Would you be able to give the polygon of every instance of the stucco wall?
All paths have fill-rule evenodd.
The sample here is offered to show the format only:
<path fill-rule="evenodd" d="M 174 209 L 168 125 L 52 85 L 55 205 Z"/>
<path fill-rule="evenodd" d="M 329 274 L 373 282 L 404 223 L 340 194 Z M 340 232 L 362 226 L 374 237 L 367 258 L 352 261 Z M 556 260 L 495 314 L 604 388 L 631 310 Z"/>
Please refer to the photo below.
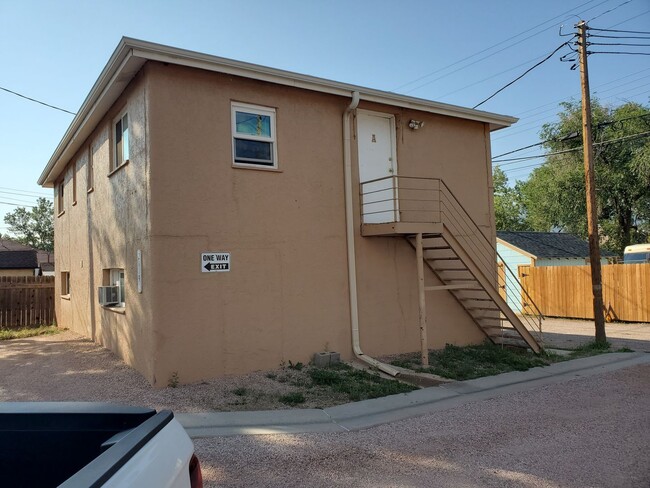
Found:
<path fill-rule="evenodd" d="M 155 321 L 155 383 L 164 386 L 175 371 L 183 382 L 216 375 L 277 367 L 281 360 L 308 361 L 312 353 L 326 349 L 340 351 L 345 359 L 352 357 L 348 298 L 342 146 L 342 116 L 349 99 L 235 77 L 150 62 L 145 68 L 149 81 L 149 117 L 151 152 L 151 227 Z M 360 107 L 396 115 L 399 173 L 443 178 L 490 238 L 494 239 L 489 190 L 488 135 L 483 124 L 365 103 Z M 361 336 L 362 348 L 372 356 L 417 350 L 419 341 L 415 253 L 402 238 L 366 238 L 356 235 Z M 279 171 L 232 168 L 230 112 L 231 100 L 276 108 Z M 430 347 L 441 347 L 448 342 L 463 344 L 481 341 L 484 337 L 448 292 L 427 295 Z M 231 252 L 232 270 L 228 273 L 201 273 L 200 252 Z M 354 157 L 355 229 L 359 229 L 358 174 Z M 415 133 L 404 128 L 411 117 L 425 121 L 425 128 Z"/>
<path fill-rule="evenodd" d="M 61 279 L 56 279 L 55 300 L 58 323 L 90 338 L 110 349 L 153 381 L 153 364 L 152 331 L 154 316 L 151 306 L 151 263 L 149 249 L 148 204 L 149 172 L 146 133 L 146 83 L 143 74 L 139 74 L 71 161 L 64 173 L 65 183 L 63 213 L 55 206 L 55 253 L 57 276 L 66 271 L 70 273 L 70 300 L 60 298 Z M 126 308 L 118 311 L 102 307 L 98 303 L 97 288 L 103 284 L 104 269 L 125 268 Z M 113 119 L 125 110 L 129 113 L 130 133 L 130 162 L 111 174 Z M 136 266 L 136 252 L 139 248 L 143 253 L 143 293 L 137 293 Z M 91 156 L 94 174 L 92 189 L 87 186 L 87 174 Z M 77 172 L 77 200 L 73 203 L 73 171 Z M 58 201 L 57 186 L 54 201 Z"/>

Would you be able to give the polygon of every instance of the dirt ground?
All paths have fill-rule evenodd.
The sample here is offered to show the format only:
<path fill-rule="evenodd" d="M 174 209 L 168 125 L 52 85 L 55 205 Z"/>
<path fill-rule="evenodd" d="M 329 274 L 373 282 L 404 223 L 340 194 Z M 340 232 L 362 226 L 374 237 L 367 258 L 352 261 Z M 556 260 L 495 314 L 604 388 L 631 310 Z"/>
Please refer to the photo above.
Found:
<path fill-rule="evenodd" d="M 546 318 L 543 323 L 543 331 L 545 346 L 566 349 L 573 349 L 580 345 L 594 340 L 595 332 L 594 322 L 590 320 L 579 320 L 556 318 Z M 635 323 L 613 322 L 606 324 L 606 333 L 608 340 L 614 349 L 626 347 L 635 351 L 650 352 L 650 323 Z"/>
<path fill-rule="evenodd" d="M 0 401 L 99 401 L 151 407 L 157 409 L 169 409 L 175 412 L 195 413 L 209 411 L 265 410 L 290 408 L 278 401 L 278 397 L 298 390 L 292 383 L 293 378 L 299 380 L 300 373 L 286 368 L 273 371 L 221 378 L 173 388 L 154 389 L 138 372 L 126 365 L 111 352 L 70 331 L 65 331 L 59 334 L 0 342 Z M 297 408 L 322 408 L 347 402 L 347 397 L 342 398 L 329 394 L 309 398 Z"/>
<path fill-rule="evenodd" d="M 267 435 L 209 438 L 195 440 L 196 451 L 202 464 L 206 487 L 463 487 L 573 488 L 594 487 L 650 487 L 650 408 L 650 366 L 644 365 L 472 403 L 419 417 L 384 425 L 364 431 L 332 434 Z"/>

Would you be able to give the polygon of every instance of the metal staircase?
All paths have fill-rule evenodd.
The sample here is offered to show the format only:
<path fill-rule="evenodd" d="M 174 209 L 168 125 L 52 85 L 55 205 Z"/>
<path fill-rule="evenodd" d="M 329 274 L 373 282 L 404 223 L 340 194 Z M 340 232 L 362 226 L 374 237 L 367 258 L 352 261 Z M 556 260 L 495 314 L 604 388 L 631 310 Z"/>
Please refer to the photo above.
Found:
<path fill-rule="evenodd" d="M 526 347 L 539 354 L 542 350 L 541 313 L 517 278 L 506 266 L 498 267 L 499 256 L 494 246 L 441 179 L 394 176 L 361 183 L 362 236 L 392 236 L 405 238 L 416 251 L 420 289 L 420 323 L 423 363 L 428 359 L 424 353 L 426 342 L 426 294 L 433 292 L 449 292 L 488 338 L 495 344 Z M 424 281 L 424 273 L 419 270 L 425 266 L 429 268 L 439 283 L 427 285 Z M 519 305 L 517 314 L 508 303 Z"/>

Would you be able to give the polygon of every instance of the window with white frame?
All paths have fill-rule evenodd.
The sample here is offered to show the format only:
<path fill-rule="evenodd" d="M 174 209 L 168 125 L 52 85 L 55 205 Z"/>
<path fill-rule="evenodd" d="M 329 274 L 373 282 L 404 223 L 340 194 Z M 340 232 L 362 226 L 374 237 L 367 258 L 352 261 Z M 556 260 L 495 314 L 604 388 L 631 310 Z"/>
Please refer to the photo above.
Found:
<path fill-rule="evenodd" d="M 116 268 L 107 269 L 108 273 L 108 283 L 105 283 L 109 286 L 113 286 L 118 288 L 118 298 L 119 302 L 114 306 L 119 307 L 125 307 L 125 274 L 124 269 Z"/>
<path fill-rule="evenodd" d="M 277 168 L 277 154 L 275 121 L 276 109 L 232 102 L 233 163 L 238 166 L 263 167 Z"/>
<path fill-rule="evenodd" d="M 117 119 L 114 125 L 114 158 L 112 170 L 114 170 L 125 164 L 129 161 L 129 125 L 128 114 L 125 113 Z"/>

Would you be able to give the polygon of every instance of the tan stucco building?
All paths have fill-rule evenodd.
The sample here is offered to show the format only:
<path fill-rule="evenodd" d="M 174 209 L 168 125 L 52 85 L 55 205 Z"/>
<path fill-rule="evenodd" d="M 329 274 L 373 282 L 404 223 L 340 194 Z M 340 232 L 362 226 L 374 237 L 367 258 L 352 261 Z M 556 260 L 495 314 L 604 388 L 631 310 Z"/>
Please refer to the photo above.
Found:
<path fill-rule="evenodd" d="M 319 350 L 339 351 L 345 360 L 356 355 L 366 359 L 387 354 L 419 350 L 423 339 L 430 348 L 481 342 L 491 333 L 470 305 L 484 302 L 479 285 L 464 286 L 462 270 L 435 269 L 434 252 L 451 253 L 460 246 L 463 259 L 442 258 L 449 262 L 490 261 L 476 283 L 494 288 L 494 228 L 490 154 L 490 132 L 514 123 L 513 118 L 358 87 L 130 39 L 121 41 L 39 179 L 41 185 L 55 188 L 55 251 L 57 272 L 68 278 L 72 291 L 58 288 L 57 315 L 60 324 L 87 336 L 116 352 L 155 385 L 165 386 L 174 373 L 184 382 L 228 374 L 275 368 L 282 360 L 307 361 Z M 116 286 L 112 304 L 99 304 L 99 286 Z M 416 260 L 417 235 L 421 235 L 423 258 Z M 459 223 L 455 232 L 444 218 L 455 215 Z M 444 232 L 449 232 L 456 247 L 445 245 Z M 429 286 L 424 304 L 421 285 Z M 452 279 L 447 273 L 459 273 L 460 279 Z M 420 304 L 427 306 L 421 321 Z M 478 272 L 467 264 L 469 274 Z"/>

